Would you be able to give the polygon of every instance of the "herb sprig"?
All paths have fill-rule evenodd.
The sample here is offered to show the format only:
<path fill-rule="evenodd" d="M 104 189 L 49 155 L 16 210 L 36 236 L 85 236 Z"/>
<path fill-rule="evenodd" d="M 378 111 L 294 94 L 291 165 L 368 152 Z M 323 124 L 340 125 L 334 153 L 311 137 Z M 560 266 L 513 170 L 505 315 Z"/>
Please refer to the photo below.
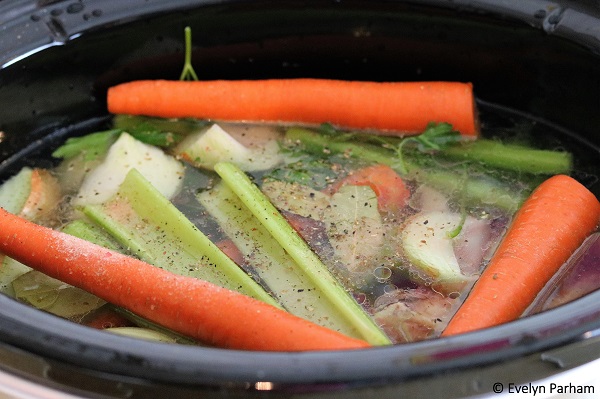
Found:
<path fill-rule="evenodd" d="M 404 138 L 396 145 L 394 149 L 398 159 L 397 167 L 402 174 L 408 173 L 404 157 L 404 151 L 407 146 L 416 145 L 416 149 L 422 153 L 429 153 L 442 150 L 452 145 L 464 140 L 464 138 L 458 131 L 454 130 L 451 124 L 430 122 L 422 133 L 418 135 Z"/>
<path fill-rule="evenodd" d="M 192 80 L 197 81 L 199 80 L 197 75 L 192 65 L 191 59 L 192 51 L 192 38 L 191 29 L 188 25 L 184 30 L 185 40 L 185 51 L 184 66 L 180 76 L 179 80 L 186 81 Z"/>

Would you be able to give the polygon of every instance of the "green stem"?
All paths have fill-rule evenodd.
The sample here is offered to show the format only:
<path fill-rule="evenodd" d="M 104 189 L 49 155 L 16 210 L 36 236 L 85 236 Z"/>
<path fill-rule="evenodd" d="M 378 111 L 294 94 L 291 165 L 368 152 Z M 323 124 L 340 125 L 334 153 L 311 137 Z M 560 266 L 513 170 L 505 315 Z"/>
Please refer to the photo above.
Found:
<path fill-rule="evenodd" d="M 307 151 L 314 154 L 323 155 L 332 153 L 343 154 L 392 167 L 402 175 L 408 176 L 450 194 L 460 192 L 465 202 L 472 205 L 487 204 L 495 206 L 508 212 L 513 212 L 518 209 L 528 194 L 527 190 L 519 190 L 488 176 L 478 177 L 469 177 L 464 180 L 463 173 L 447 169 L 432 169 L 419 166 L 416 162 L 410 160 L 407 153 L 400 162 L 395 151 L 371 144 L 364 144 L 335 141 L 330 137 L 322 135 L 308 129 L 296 128 L 289 128 L 286 133 L 286 139 L 293 143 L 301 143 Z"/>
<path fill-rule="evenodd" d="M 182 335 L 178 333 L 166 328 L 160 325 L 147 320 L 123 308 L 109 305 L 113 310 L 134 323 L 136 325 L 143 328 L 154 330 L 171 338 L 175 342 L 179 344 L 192 345 L 200 345 L 200 343 L 188 337 Z"/>
<path fill-rule="evenodd" d="M 142 141 L 149 142 L 143 138 L 151 135 L 158 136 L 158 140 L 162 139 L 164 143 L 148 143 L 163 147 L 167 147 L 176 144 L 184 138 L 189 135 L 197 132 L 209 125 L 210 121 L 187 118 L 182 118 L 174 119 L 136 115 L 118 114 L 113 117 L 113 128 L 125 131 Z"/>
<path fill-rule="evenodd" d="M 89 205 L 84 208 L 84 213 L 93 221 L 101 226 L 130 251 L 149 263 L 177 274 L 199 278 L 229 289 L 241 292 L 275 306 L 280 307 L 270 295 L 199 230 L 165 197 L 158 192 L 136 169 L 131 170 L 113 200 L 101 205 Z"/>
<path fill-rule="evenodd" d="M 69 234 L 112 250 L 120 252 L 126 252 L 122 246 L 100 227 L 96 225 L 78 218 L 64 226 L 61 231 L 65 233 Z"/>
<path fill-rule="evenodd" d="M 215 170 L 227 185 L 239 198 L 271 235 L 286 251 L 311 281 L 333 305 L 335 309 L 355 327 L 366 341 L 376 345 L 390 344 L 390 340 L 335 278 L 308 245 L 288 223 L 281 214 L 257 186 L 253 184 L 246 174 L 235 165 L 223 162 L 215 164 Z"/>
<path fill-rule="evenodd" d="M 192 47 L 191 29 L 189 26 L 185 28 L 184 32 L 185 36 L 185 57 L 184 66 L 182 72 L 180 76 L 180 80 L 193 80 L 197 81 L 198 77 L 191 63 Z"/>
<path fill-rule="evenodd" d="M 361 338 L 361 333 L 343 317 L 291 257 L 229 187 L 222 180 L 211 189 L 201 192 L 197 197 L 200 202 L 244 256 L 245 262 L 250 266 L 248 271 L 258 276 L 272 294 L 283 306 L 289 312 L 297 316 L 352 337 Z"/>
<path fill-rule="evenodd" d="M 461 143 L 447 148 L 441 151 L 440 155 L 453 159 L 480 162 L 492 167 L 533 174 L 543 174 L 547 175 L 560 174 L 566 174 L 570 172 L 572 168 L 572 154 L 567 152 L 535 149 L 512 144 L 507 144 L 493 140 L 480 139 L 475 141 Z"/>
<path fill-rule="evenodd" d="M 117 129 L 112 129 L 110 130 L 92 133 L 81 137 L 72 137 L 66 140 L 64 144 L 55 150 L 51 155 L 55 158 L 69 159 L 78 155 L 83 152 L 85 152 L 85 160 L 94 160 L 102 157 L 107 153 L 109 148 L 117 139 L 121 133 L 121 131 Z"/>
<path fill-rule="evenodd" d="M 61 231 L 109 249 L 124 253 L 129 253 L 117 242 L 103 229 L 96 225 L 81 219 L 77 219 L 67 224 Z M 190 339 L 157 324 L 149 321 L 129 311 L 111 304 L 105 304 L 131 321 L 136 325 L 148 329 L 154 330 L 171 337 L 174 342 L 185 344 L 198 344 L 197 342 Z"/>

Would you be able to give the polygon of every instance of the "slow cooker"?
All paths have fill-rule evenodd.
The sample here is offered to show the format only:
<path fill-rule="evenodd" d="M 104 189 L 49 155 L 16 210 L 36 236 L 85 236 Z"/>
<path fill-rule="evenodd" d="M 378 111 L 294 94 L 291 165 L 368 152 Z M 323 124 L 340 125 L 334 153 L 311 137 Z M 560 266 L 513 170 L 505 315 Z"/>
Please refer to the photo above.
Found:
<path fill-rule="evenodd" d="M 69 135 L 92 130 L 106 121 L 105 92 L 110 85 L 133 79 L 178 77 L 183 59 L 183 28 L 191 25 L 194 37 L 193 63 L 201 79 L 228 78 L 311 77 L 366 80 L 456 80 L 473 82 L 482 114 L 491 109 L 509 119 L 525 118 L 541 126 L 539 140 L 551 140 L 556 133 L 568 139 L 580 162 L 598 166 L 600 159 L 600 9 L 599 1 L 493 0 L 364 0 L 280 0 L 276 1 L 194 0 L 39 0 L 35 1 L 3 0 L 0 4 L 0 172 L 2 180 L 25 165 L 49 162 L 49 149 Z M 595 292 L 569 304 L 504 325 L 462 335 L 407 344 L 356 351 L 291 353 L 262 353 L 154 343 L 110 334 L 67 322 L 0 295 L 0 397 L 43 398 L 72 397 L 108 398 L 201 397 L 328 397 L 426 398 L 599 397 L 600 382 L 595 371 L 600 365 L 600 292 Z M 599 196 L 598 168 L 578 175 Z M 561 396 L 556 387 L 588 388 L 585 393 Z"/>

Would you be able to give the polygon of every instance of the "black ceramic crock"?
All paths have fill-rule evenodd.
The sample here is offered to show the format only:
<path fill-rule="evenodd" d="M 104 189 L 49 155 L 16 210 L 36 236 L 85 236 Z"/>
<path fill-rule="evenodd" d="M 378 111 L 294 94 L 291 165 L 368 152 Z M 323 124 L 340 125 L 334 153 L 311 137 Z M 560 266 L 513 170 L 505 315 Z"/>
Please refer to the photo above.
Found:
<path fill-rule="evenodd" d="M 492 0 L 355 1 L 335 0 L 328 1 L 74 0 L 4 1 L 0 2 L 0 180 L 28 164 L 49 162 L 48 148 L 66 136 L 91 131 L 106 123 L 105 90 L 112 84 L 138 78 L 178 78 L 183 58 L 183 27 L 193 27 L 194 65 L 201 79 L 226 78 L 313 77 L 366 80 L 458 80 L 473 82 L 484 122 L 487 109 L 505 115 L 508 122 L 523 118 L 535 124 L 540 143 L 551 141 L 556 133 L 568 137 L 580 165 L 600 163 L 600 7 L 598 1 Z M 493 394 L 496 383 L 517 385 L 554 377 L 600 358 L 600 291 L 565 306 L 498 327 L 464 335 L 397 346 L 349 352 L 259 353 L 152 343 L 117 336 L 76 325 L 28 307 L 0 294 L 0 372 L 29 383 L 80 396 L 137 398 L 168 397 L 296 397 L 459 398 Z M 589 170 L 580 171 L 580 175 L 598 196 L 600 189 Z"/>

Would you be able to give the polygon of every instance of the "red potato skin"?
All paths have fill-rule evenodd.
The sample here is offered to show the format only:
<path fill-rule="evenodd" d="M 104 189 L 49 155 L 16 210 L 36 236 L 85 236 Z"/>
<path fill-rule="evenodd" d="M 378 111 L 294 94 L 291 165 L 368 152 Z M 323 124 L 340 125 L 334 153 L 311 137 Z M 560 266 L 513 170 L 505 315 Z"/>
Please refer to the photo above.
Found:
<path fill-rule="evenodd" d="M 31 189 L 30 194 L 25 203 L 20 213 L 21 216 L 29 220 L 36 221 L 44 220 L 54 209 L 62 197 L 60 186 L 56 178 L 50 174 L 47 170 L 35 168 L 32 172 L 31 177 Z"/>
<path fill-rule="evenodd" d="M 298 79 L 184 81 L 160 80 L 144 80 L 125 83 L 109 88 L 107 96 L 108 111 L 115 114 L 138 114 L 169 118 L 191 117 L 205 119 L 239 121 L 286 122 L 313 124 L 328 123 L 344 128 L 379 130 L 407 135 L 421 133 L 430 122 L 444 122 L 452 124 L 454 128 L 466 136 L 478 136 L 479 128 L 473 91 L 471 83 L 437 81 L 433 82 L 373 82 L 302 78 Z"/>
<path fill-rule="evenodd" d="M 552 277 L 600 223 L 600 202 L 589 190 L 572 178 L 564 175 L 558 175 L 550 178 L 544 182 L 530 195 L 516 215 L 504 238 L 481 276 L 466 299 L 442 334 L 448 336 L 485 328 L 518 319 Z"/>
<path fill-rule="evenodd" d="M 353 172 L 344 178 L 336 182 L 326 189 L 326 193 L 333 194 L 345 185 L 368 186 L 373 190 L 377 197 L 378 201 L 378 208 L 380 212 L 396 214 L 405 207 L 410 198 L 411 194 L 403 179 L 390 166 L 380 164 L 366 167 Z"/>
<path fill-rule="evenodd" d="M 371 346 L 364 341 L 348 337 L 312 323 L 254 299 L 201 280 L 173 274 L 138 260 L 104 248 L 64 233 L 31 223 L 0 208 L 0 252 L 50 276 L 83 289 L 109 302 L 182 334 L 206 343 L 224 348 L 266 351 L 299 351 L 356 349 Z"/>

